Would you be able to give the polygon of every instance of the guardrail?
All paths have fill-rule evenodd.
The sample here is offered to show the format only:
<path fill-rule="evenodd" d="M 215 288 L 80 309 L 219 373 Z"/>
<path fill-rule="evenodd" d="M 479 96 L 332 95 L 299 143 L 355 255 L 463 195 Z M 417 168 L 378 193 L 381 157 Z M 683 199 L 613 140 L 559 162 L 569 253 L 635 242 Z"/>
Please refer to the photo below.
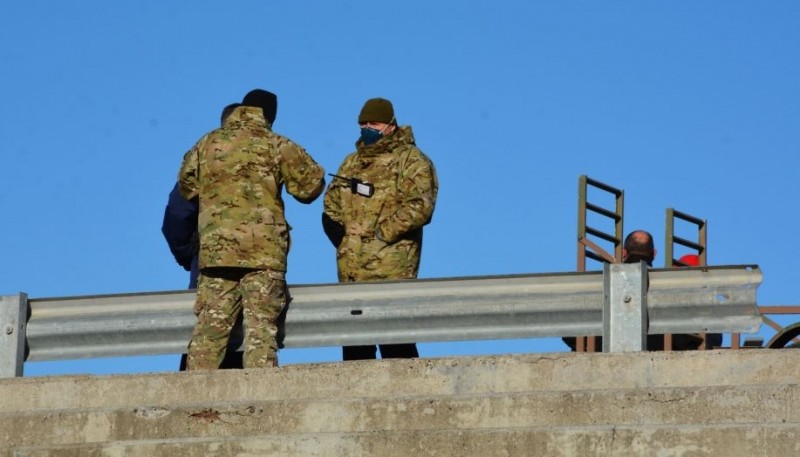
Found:
<path fill-rule="evenodd" d="M 644 265 L 606 264 L 603 272 L 556 273 L 400 281 L 290 286 L 291 302 L 281 329 L 282 347 L 312 347 L 367 344 L 603 335 L 606 351 L 643 350 L 646 333 L 728 332 L 757 333 L 762 321 L 756 302 L 756 290 L 762 281 L 761 270 L 753 265 L 648 270 Z M 36 299 L 28 299 L 26 293 L 0 297 L 0 377 L 22 376 L 24 361 L 73 359 L 133 355 L 154 355 L 184 352 L 196 320 L 192 312 L 195 295 L 193 291 L 166 292 Z"/>

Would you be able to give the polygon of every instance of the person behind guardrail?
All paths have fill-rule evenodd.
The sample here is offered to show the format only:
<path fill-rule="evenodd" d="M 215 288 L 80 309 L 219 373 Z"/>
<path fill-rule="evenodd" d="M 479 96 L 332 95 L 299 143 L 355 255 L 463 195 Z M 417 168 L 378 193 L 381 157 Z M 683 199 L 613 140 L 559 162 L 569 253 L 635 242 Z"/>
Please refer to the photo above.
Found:
<path fill-rule="evenodd" d="M 699 266 L 700 263 L 699 256 L 695 254 L 688 254 L 681 256 L 678 260 L 678 266 L 693 267 Z"/>
<path fill-rule="evenodd" d="M 198 263 L 199 243 L 198 224 L 199 206 L 197 202 L 185 199 L 180 193 L 177 180 L 168 197 L 168 202 L 165 208 L 161 230 L 170 250 L 178 264 L 190 273 L 188 289 L 196 289 L 199 273 Z M 221 115 L 220 125 L 224 127 L 227 119 L 236 107 L 242 106 L 238 103 L 231 103 L 224 108 Z"/>
<path fill-rule="evenodd" d="M 648 232 L 644 230 L 633 230 L 625 239 L 622 251 L 623 259 L 623 263 L 636 263 L 643 261 L 651 268 L 657 254 L 657 251 L 654 246 L 654 240 L 652 235 Z M 685 334 L 674 334 L 672 337 L 672 350 L 690 350 L 697 349 L 702 341 L 702 339 L 695 335 Z M 664 335 L 658 334 L 649 334 L 647 337 L 647 351 L 664 351 Z"/>
<path fill-rule="evenodd" d="M 623 243 L 622 254 L 623 263 L 631 264 L 643 261 L 651 268 L 657 253 L 654 244 L 653 237 L 650 233 L 644 230 L 634 230 L 628 234 Z M 664 344 L 663 335 L 648 335 L 647 340 L 647 350 L 663 350 Z M 565 337 L 561 339 L 569 346 L 572 351 L 576 350 L 576 337 Z M 597 337 L 598 346 L 602 348 L 602 337 Z M 678 338 L 678 335 L 673 336 Z"/>
<path fill-rule="evenodd" d="M 657 250 L 655 249 L 652 235 L 648 232 L 643 230 L 635 230 L 628 234 L 624 241 L 622 252 L 623 263 L 638 263 L 643 260 L 648 266 L 652 267 L 652 264 L 657 254 Z"/>
<path fill-rule="evenodd" d="M 696 254 L 685 254 L 679 258 L 676 267 L 695 267 L 700 266 L 700 257 Z M 719 333 L 706 333 L 705 337 L 706 347 L 710 349 L 717 348 L 722 346 L 723 335 Z"/>
<path fill-rule="evenodd" d="M 190 273 L 188 289 L 196 289 L 199 273 L 199 241 L 198 224 L 199 206 L 197 202 L 186 200 L 180 193 L 177 181 L 169 195 L 162 223 L 162 233 L 177 263 Z M 221 369 L 238 369 L 243 368 L 243 353 L 236 350 L 238 348 L 229 347 L 220 365 Z M 242 105 L 238 103 L 233 103 L 224 107 L 221 114 L 220 125 L 224 127 L 228 118 L 235 108 Z M 187 354 L 182 354 L 179 365 L 179 371 L 186 371 Z"/>
<path fill-rule="evenodd" d="M 277 97 L 270 92 L 255 88 L 244 96 L 241 106 L 235 108 L 226 125 L 205 135 L 185 154 L 179 174 L 180 193 L 188 200 L 197 199 L 199 206 L 199 276 L 195 313 L 198 317 L 188 348 L 187 370 L 217 369 L 221 363 L 236 317 L 243 313 L 245 328 L 244 368 L 277 366 L 277 320 L 289 300 L 285 279 L 290 227 L 285 219 L 282 188 L 302 203 L 310 203 L 320 195 L 325 186 L 324 171 L 302 147 L 271 129 L 277 109 Z"/>
<path fill-rule="evenodd" d="M 438 180 L 433 163 L 417 146 L 410 126 L 398 126 L 392 103 L 384 98 L 374 98 L 366 101 L 358 117 L 361 134 L 356 143 L 356 151 L 346 157 L 326 190 L 322 219 L 324 231 L 337 250 L 337 267 L 339 282 L 350 282 L 417 278 L 422 250 L 423 227 L 431 221 L 438 191 Z M 382 358 L 418 358 L 416 343 L 379 344 Z M 373 345 L 343 347 L 343 360 L 376 359 L 377 348 Z"/>

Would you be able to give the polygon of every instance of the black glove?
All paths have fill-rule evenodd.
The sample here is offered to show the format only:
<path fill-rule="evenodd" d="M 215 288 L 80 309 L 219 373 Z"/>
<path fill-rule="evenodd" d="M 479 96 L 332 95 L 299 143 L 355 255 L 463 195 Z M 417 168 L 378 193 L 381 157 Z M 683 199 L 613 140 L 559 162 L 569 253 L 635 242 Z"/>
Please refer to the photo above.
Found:
<path fill-rule="evenodd" d="M 341 243 L 344 237 L 345 233 L 345 229 L 343 225 L 335 221 L 329 216 L 324 212 L 322 215 L 322 221 L 323 229 L 332 244 L 337 248 Z"/>

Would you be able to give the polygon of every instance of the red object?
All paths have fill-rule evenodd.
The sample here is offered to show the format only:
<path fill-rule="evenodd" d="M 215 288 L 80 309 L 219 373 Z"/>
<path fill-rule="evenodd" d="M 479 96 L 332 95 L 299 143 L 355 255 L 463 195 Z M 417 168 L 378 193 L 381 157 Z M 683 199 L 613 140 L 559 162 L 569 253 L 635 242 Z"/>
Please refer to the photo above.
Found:
<path fill-rule="evenodd" d="M 695 254 L 686 254 L 679 259 L 679 263 L 680 262 L 686 266 L 699 266 L 699 256 Z"/>

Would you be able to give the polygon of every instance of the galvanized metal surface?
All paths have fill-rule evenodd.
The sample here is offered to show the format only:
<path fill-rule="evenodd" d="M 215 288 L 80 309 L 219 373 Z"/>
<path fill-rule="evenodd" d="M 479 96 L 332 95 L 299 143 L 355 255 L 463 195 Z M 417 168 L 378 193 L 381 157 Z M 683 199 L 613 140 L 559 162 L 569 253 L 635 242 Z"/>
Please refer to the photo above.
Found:
<path fill-rule="evenodd" d="M 90 358 L 114 356 L 168 354 L 185 352 L 186 347 L 196 320 L 192 312 L 195 296 L 194 290 L 170 292 L 109 295 L 38 299 L 30 300 L 31 313 L 27 333 L 29 352 L 28 361 Z"/>
<path fill-rule="evenodd" d="M 409 281 L 295 286 L 289 288 L 293 297 L 283 330 L 285 347 L 307 347 L 406 342 L 445 341 L 587 335 L 602 335 L 603 277 L 602 272 L 586 272 L 419 280 Z M 191 311 L 194 300 L 193 291 L 170 292 L 29 300 L 31 313 L 27 328 L 28 360 L 55 360 L 110 356 L 178 353 L 184 351 L 195 321 Z M 755 333 L 761 322 L 754 294 L 763 277 L 756 266 L 723 267 L 652 270 L 647 298 L 650 317 L 650 333 L 713 331 Z"/>
<path fill-rule="evenodd" d="M 26 294 L 21 294 L 0 297 L 0 378 L 21 376 L 23 372 L 23 365 L 25 346 L 25 332 L 28 306 Z"/>
<path fill-rule="evenodd" d="M 648 307 L 649 319 L 649 334 L 673 333 L 726 333 L 730 332 L 757 333 L 761 324 L 761 316 L 756 304 L 756 289 L 764 279 L 759 267 L 746 265 L 652 270 L 649 275 Z"/>
<path fill-rule="evenodd" d="M 302 347 L 390 343 L 518 338 L 601 333 L 602 273 L 596 272 L 444 279 L 385 283 L 365 283 L 298 288 L 292 292 L 294 301 L 287 314 L 285 343 L 287 347 Z"/>
<path fill-rule="evenodd" d="M 646 350 L 647 326 L 647 266 L 644 261 L 637 264 L 604 264 L 605 295 L 603 317 L 603 352 L 632 352 Z"/>

